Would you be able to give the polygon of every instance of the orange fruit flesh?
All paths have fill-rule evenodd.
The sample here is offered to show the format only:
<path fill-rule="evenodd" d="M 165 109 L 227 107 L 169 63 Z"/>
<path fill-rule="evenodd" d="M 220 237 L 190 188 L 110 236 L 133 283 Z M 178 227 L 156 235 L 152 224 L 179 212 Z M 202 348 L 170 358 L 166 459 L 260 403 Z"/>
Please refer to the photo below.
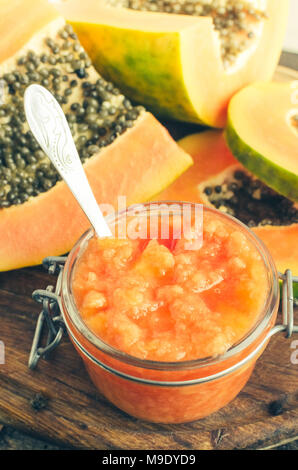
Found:
<path fill-rule="evenodd" d="M 172 361 L 189 360 L 222 354 L 245 335 L 254 325 L 260 316 L 268 294 L 268 280 L 265 266 L 260 254 L 242 229 L 235 228 L 234 224 L 223 221 L 222 217 L 204 213 L 202 246 L 195 245 L 184 237 L 177 240 L 152 240 L 110 239 L 92 239 L 76 266 L 73 282 L 73 292 L 78 309 L 87 326 L 106 343 L 130 355 L 145 359 L 160 361 Z"/>

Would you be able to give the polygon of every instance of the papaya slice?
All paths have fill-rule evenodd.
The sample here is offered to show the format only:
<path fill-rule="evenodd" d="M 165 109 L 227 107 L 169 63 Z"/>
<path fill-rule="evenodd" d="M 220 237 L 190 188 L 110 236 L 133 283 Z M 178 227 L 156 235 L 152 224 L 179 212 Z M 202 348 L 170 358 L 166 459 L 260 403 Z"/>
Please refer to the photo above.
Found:
<path fill-rule="evenodd" d="M 59 9 L 74 28 L 96 67 L 106 78 L 114 82 L 128 96 L 135 101 L 145 104 L 152 112 L 161 117 L 202 124 L 220 128 L 225 126 L 227 105 L 234 93 L 246 85 L 257 80 L 270 80 L 278 63 L 286 27 L 288 10 L 288 1 L 270 0 L 263 2 L 253 2 L 261 7 L 255 11 L 250 2 L 227 2 L 227 7 L 212 8 L 212 1 L 178 2 L 186 7 L 176 15 L 178 1 L 158 2 L 155 12 L 142 10 L 152 9 L 152 1 L 127 2 L 130 8 L 114 8 L 96 0 L 68 0 L 59 4 Z M 231 31 L 239 28 L 239 34 L 231 37 Z M 235 49 L 238 51 L 234 61 L 230 61 Z M 224 36 L 230 38 L 230 42 L 221 42 Z M 110 0 L 110 4 L 118 4 L 119 2 Z M 205 4 L 205 9 L 197 10 Z M 226 26 L 232 22 L 232 27 Z"/>
<path fill-rule="evenodd" d="M 156 197 L 156 200 L 182 200 L 203 203 L 209 206 L 214 207 L 237 218 L 249 226 L 265 244 L 271 253 L 279 271 L 284 272 L 287 268 L 291 269 L 294 275 L 298 276 L 298 247 L 297 243 L 298 231 L 298 205 L 270 189 L 245 169 L 234 157 L 226 144 L 223 132 L 210 130 L 201 133 L 190 135 L 179 142 L 180 146 L 193 157 L 194 165 L 182 175 L 171 185 Z M 294 295 L 298 297 L 298 288 Z"/>
<path fill-rule="evenodd" d="M 40 83 L 54 93 L 64 109 L 88 178 L 98 203 L 105 204 L 106 212 L 119 209 L 123 206 L 146 201 L 168 185 L 192 164 L 192 159 L 172 138 L 168 132 L 153 116 L 142 107 L 136 107 L 111 83 L 105 81 L 95 70 L 72 29 L 48 2 L 39 0 L 11 1 L 0 0 L 2 35 L 0 46 L 0 78 L 4 84 L 3 101 L 0 106 L 0 270 L 4 271 L 39 264 L 45 256 L 63 254 L 69 251 L 84 231 L 89 227 L 89 223 L 67 187 L 57 174 L 28 129 L 23 110 L 23 93 L 30 83 Z M 20 13 L 23 22 L 14 21 Z M 8 40 L 12 30 L 14 41 Z M 125 196 L 125 200 L 118 201 L 118 196 Z"/>
<path fill-rule="evenodd" d="M 228 122 L 225 135 L 229 146 L 233 154 L 242 164 L 270 187 L 289 198 L 298 201 L 298 134 L 297 130 L 298 116 L 298 103 L 297 99 L 298 89 L 298 82 L 290 82 L 286 83 L 273 82 L 269 83 L 256 83 L 244 88 L 231 99 L 228 110 Z"/>

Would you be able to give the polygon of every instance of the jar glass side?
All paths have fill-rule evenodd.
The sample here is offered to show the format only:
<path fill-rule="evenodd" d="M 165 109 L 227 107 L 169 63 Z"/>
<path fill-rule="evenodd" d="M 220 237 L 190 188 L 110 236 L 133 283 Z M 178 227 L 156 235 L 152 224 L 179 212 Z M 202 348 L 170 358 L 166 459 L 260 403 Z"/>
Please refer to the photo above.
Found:
<path fill-rule="evenodd" d="M 114 404 L 128 413 L 150 421 L 167 422 L 180 422 L 189 421 L 203 417 L 217 410 L 233 399 L 243 387 L 249 378 L 257 359 L 266 346 L 268 334 L 275 322 L 279 301 L 279 293 L 277 273 L 270 254 L 256 236 L 236 220 L 235 223 L 248 233 L 263 259 L 268 275 L 268 294 L 266 302 L 257 322 L 244 338 L 224 354 L 215 358 L 205 358 L 197 360 L 172 363 L 162 363 L 132 357 L 107 345 L 92 333 L 81 320 L 75 305 L 71 290 L 72 275 L 76 261 L 93 235 L 92 231 L 87 232 L 79 241 L 70 254 L 64 269 L 62 287 L 62 307 L 64 319 L 71 339 L 82 357 L 91 378 L 100 391 Z M 149 205 L 145 205 L 145 211 L 149 211 Z M 119 220 L 123 214 L 117 214 Z M 169 386 L 166 382 L 173 382 Z"/>

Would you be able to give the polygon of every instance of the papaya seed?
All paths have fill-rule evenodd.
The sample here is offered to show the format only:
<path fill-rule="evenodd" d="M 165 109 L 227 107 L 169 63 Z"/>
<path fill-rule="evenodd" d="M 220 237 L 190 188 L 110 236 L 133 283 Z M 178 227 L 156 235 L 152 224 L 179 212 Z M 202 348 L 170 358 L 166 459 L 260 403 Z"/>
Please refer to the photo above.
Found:
<path fill-rule="evenodd" d="M 6 94 L 5 104 L 0 106 L 0 208 L 23 204 L 29 199 L 49 190 L 61 179 L 28 128 L 24 112 L 23 99 L 25 88 L 32 83 L 39 83 L 51 91 L 64 109 L 72 133 L 76 141 L 79 154 L 83 162 L 112 142 L 119 135 L 126 131 L 145 110 L 142 106 L 133 106 L 129 100 L 125 99 L 118 89 L 101 77 L 94 82 L 89 79 L 87 70 L 91 65 L 91 61 L 81 46 L 70 25 L 67 25 L 55 35 L 44 39 L 46 51 L 38 55 L 33 51 L 28 51 L 27 55 L 16 58 L 15 69 L 1 77 L 8 88 L 9 94 Z M 75 100 L 72 96 L 75 88 L 81 94 Z"/>

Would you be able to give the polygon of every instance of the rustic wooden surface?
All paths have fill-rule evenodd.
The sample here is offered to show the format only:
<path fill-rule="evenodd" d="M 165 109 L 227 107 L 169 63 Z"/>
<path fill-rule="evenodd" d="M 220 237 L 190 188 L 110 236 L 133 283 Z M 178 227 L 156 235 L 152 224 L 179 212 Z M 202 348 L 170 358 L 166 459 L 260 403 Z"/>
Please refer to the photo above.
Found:
<path fill-rule="evenodd" d="M 35 371 L 28 370 L 27 363 L 39 307 L 31 298 L 32 291 L 52 284 L 56 280 L 39 266 L 0 274 L 0 339 L 5 344 L 5 364 L 0 365 L 0 422 L 11 432 L 6 432 L 7 446 L 0 444 L 0 448 L 14 448 L 16 440 L 13 433 L 24 432 L 33 436 L 26 448 L 54 448 L 119 449 L 263 449 L 289 443 L 298 438 L 298 364 L 291 363 L 291 344 L 297 337 L 287 339 L 281 334 L 273 337 L 257 364 L 250 381 L 234 401 L 218 412 L 200 421 L 179 425 L 160 425 L 147 423 L 131 417 L 115 408 L 96 390 L 85 371 L 81 361 L 66 335 L 57 350 L 53 352 L 48 360 L 42 360 Z M 297 78 L 294 72 L 279 67 L 277 78 L 282 79 Z M 189 127 L 174 128 L 177 136 L 189 131 Z M 295 315 L 298 324 L 298 310 Z"/>

